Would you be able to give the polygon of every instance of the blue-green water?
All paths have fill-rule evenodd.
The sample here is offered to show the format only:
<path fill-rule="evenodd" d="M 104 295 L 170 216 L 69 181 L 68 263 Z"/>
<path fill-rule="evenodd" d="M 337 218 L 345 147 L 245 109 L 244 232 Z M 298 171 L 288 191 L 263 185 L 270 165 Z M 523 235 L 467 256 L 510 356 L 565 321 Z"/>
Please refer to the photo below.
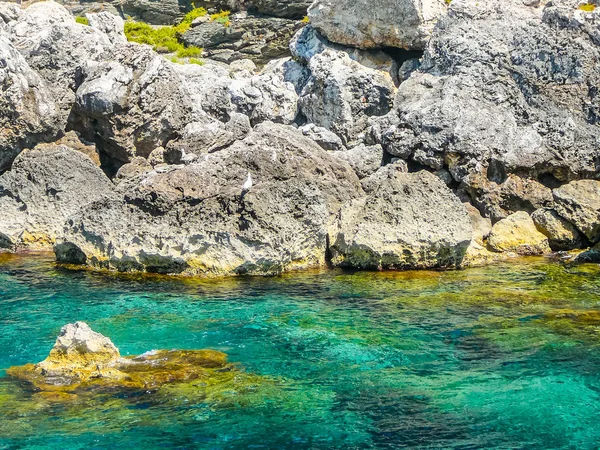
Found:
<path fill-rule="evenodd" d="M 600 446 L 600 267 L 588 265 L 570 267 L 540 259 L 457 272 L 358 273 L 328 272 L 293 274 L 282 277 L 208 281 L 131 277 L 70 271 L 54 266 L 49 257 L 0 256 L 0 448 L 93 448 L 320 449 L 415 448 L 592 449 Z M 45 401 L 4 374 L 7 367 L 44 360 L 62 325 L 81 319 L 93 328 L 111 338 L 125 356 L 153 349 L 216 349 L 224 352 L 246 372 L 265 380 L 249 388 L 235 384 L 218 388 L 214 395 L 174 391 L 95 396 L 75 404 Z"/>

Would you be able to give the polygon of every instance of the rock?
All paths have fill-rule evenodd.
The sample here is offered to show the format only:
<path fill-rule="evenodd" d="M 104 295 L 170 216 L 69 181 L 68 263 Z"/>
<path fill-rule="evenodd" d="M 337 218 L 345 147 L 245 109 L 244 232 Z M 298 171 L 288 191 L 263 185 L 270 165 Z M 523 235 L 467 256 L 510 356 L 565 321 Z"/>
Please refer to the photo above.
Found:
<path fill-rule="evenodd" d="M 312 4 L 312 0 L 247 0 L 246 6 L 250 12 L 254 12 L 265 15 L 270 16 L 294 19 L 302 19 L 306 16 L 308 7 Z"/>
<path fill-rule="evenodd" d="M 56 142 L 57 145 L 63 145 L 73 150 L 75 150 L 89 157 L 92 162 L 99 167 L 101 166 L 100 156 L 96 147 L 94 143 L 82 140 L 78 133 L 74 131 L 69 131 L 62 137 L 58 140 Z"/>
<path fill-rule="evenodd" d="M 8 2 L 0 2 L 0 24 L 4 23 L 5 24 L 18 20 L 21 14 L 21 9 L 19 5 L 14 3 Z"/>
<path fill-rule="evenodd" d="M 340 151 L 345 149 L 341 139 L 334 133 L 325 128 L 316 126 L 315 124 L 309 123 L 299 128 L 299 131 L 315 142 L 325 150 Z"/>
<path fill-rule="evenodd" d="M 149 164 L 153 167 L 166 163 L 165 158 L 165 149 L 162 147 L 158 147 L 152 151 L 149 156 L 147 160 Z"/>
<path fill-rule="evenodd" d="M 483 245 L 485 241 L 489 235 L 492 229 L 492 222 L 489 218 L 485 218 L 480 214 L 479 210 L 469 203 L 465 203 L 464 205 L 471 221 L 473 232 L 473 240 L 477 242 L 478 244 Z"/>
<path fill-rule="evenodd" d="M 501 261 L 517 255 L 509 252 L 499 253 L 488 250 L 486 241 L 492 229 L 492 223 L 490 219 L 482 217 L 478 209 L 468 203 L 464 204 L 470 218 L 473 230 L 473 237 L 464 257 L 462 264 L 463 267 L 470 267 L 487 265 Z"/>
<path fill-rule="evenodd" d="M 136 156 L 148 157 L 151 151 L 160 146 L 164 147 L 190 122 L 194 121 L 193 108 L 187 87 L 171 64 L 148 47 L 133 43 L 115 47 L 110 60 L 86 67 L 84 82 L 77 91 L 77 100 L 72 113 L 71 126 L 86 139 L 95 142 L 106 160 L 106 166 L 119 167 Z"/>
<path fill-rule="evenodd" d="M 360 180 L 375 173 L 380 169 L 384 162 L 384 151 L 380 145 L 368 146 L 361 144 L 349 150 L 338 151 L 331 153 L 340 159 L 346 161 L 355 172 Z"/>
<path fill-rule="evenodd" d="M 217 61 L 228 63 L 241 59 L 250 59 L 259 65 L 263 65 L 276 58 L 284 57 L 289 55 L 289 42 L 294 33 L 303 26 L 302 22 L 294 20 L 250 14 L 246 12 L 229 15 L 229 20 L 227 24 L 223 24 L 218 21 L 202 21 L 183 34 L 182 39 L 187 46 L 195 46 L 203 48 L 206 56 Z"/>
<path fill-rule="evenodd" d="M 33 147 L 36 143 L 46 141 L 54 141 L 61 129 L 61 122 L 58 109 L 46 84 L 28 64 L 24 58 L 2 33 L 0 33 L 0 85 L 1 89 L 0 100 L 0 144 L 0 173 L 9 168 L 13 160 L 24 148 Z"/>
<path fill-rule="evenodd" d="M 237 112 L 243 113 L 249 117 L 252 124 L 256 124 L 267 121 L 285 124 L 292 124 L 295 120 L 298 113 L 298 96 L 294 85 L 286 80 L 284 71 L 270 71 L 246 79 L 236 80 L 230 84 L 229 91 L 231 102 L 235 107 Z"/>
<path fill-rule="evenodd" d="M 495 224 L 492 229 L 487 242 L 490 249 L 497 252 L 514 252 L 520 255 L 541 255 L 551 252 L 547 237 L 538 231 L 533 221 L 527 212 L 522 211 L 513 214 Z"/>
<path fill-rule="evenodd" d="M 155 25 L 170 25 L 179 23 L 186 13 L 195 8 L 203 8 L 211 12 L 228 11 L 237 10 L 241 2 L 236 0 L 162 0 L 159 2 L 152 0 L 112 0 L 110 3 L 114 4 L 121 16 L 125 17 L 129 16 L 137 20 L 149 23 Z"/>
<path fill-rule="evenodd" d="M 507 217 L 514 212 L 523 211 L 530 213 L 540 208 L 551 207 L 553 203 L 552 190 L 534 179 L 511 174 L 499 182 L 491 181 L 489 175 L 473 173 L 464 179 L 461 187 L 468 195 L 473 203 L 487 216 L 496 221 Z"/>
<path fill-rule="evenodd" d="M 291 127 L 269 123 L 260 125 L 244 140 L 216 153 L 203 155 L 189 165 L 172 166 L 150 172 L 135 186 L 128 184 L 121 202 L 99 200 L 71 217 L 68 228 L 55 249 L 59 262 L 83 263 L 95 267 L 126 271 L 136 270 L 150 272 L 204 275 L 271 274 L 297 268 L 324 266 L 329 229 L 342 205 L 363 195 L 358 179 L 348 165 L 339 161 Z M 249 171 L 255 184 L 244 194 L 241 189 Z"/>
<path fill-rule="evenodd" d="M 600 66 L 589 62 L 600 59 L 600 49 L 597 38 L 597 26 L 600 8 L 591 14 L 578 10 L 576 4 L 561 2 L 525 3 L 520 0 L 506 0 L 500 8 L 495 0 L 456 0 L 451 3 L 447 14 L 440 19 L 424 54 L 421 67 L 399 86 L 393 113 L 398 121 L 393 142 L 394 154 L 408 158 L 422 151 L 438 154 L 458 181 L 468 183 L 469 175 L 487 172 L 490 179 L 500 183 L 511 173 L 526 179 L 538 180 L 545 177 L 559 183 L 578 178 L 593 177 L 597 171 L 600 107 L 596 94 L 590 89 L 600 77 Z M 391 153 L 389 144 L 383 147 Z"/>
<path fill-rule="evenodd" d="M 112 44 L 122 44 L 127 42 L 127 39 L 124 33 L 124 22 L 122 18 L 108 12 L 104 11 L 105 12 L 85 14 L 91 27 L 96 29 L 103 33 L 108 37 Z"/>
<path fill-rule="evenodd" d="M 235 140 L 234 134 L 226 129 L 225 124 L 215 120 L 210 122 L 193 122 L 189 124 L 183 129 L 181 138 L 168 142 L 164 155 L 166 161 L 171 164 L 182 164 L 188 155 L 187 162 L 191 162 L 189 155 L 193 155 L 198 156 L 207 153 L 211 153 L 230 146 Z"/>
<path fill-rule="evenodd" d="M 446 12 L 447 3 L 443 0 L 379 0 L 375 2 L 364 0 L 316 0 L 307 11 L 311 24 L 331 41 L 349 46 L 363 48 L 377 48 L 394 47 L 409 50 L 423 50 L 439 17 Z"/>
<path fill-rule="evenodd" d="M 11 170 L 0 176 L 0 208 L 3 212 L 0 222 L 0 234 L 11 241 L 10 249 L 27 248 L 38 250 L 50 250 L 56 239 L 61 233 L 67 217 L 83 208 L 89 203 L 102 198 L 112 198 L 114 186 L 101 170 L 86 155 L 62 145 L 42 144 L 33 149 L 22 152 L 15 160 Z"/>
<path fill-rule="evenodd" d="M 553 209 L 546 208 L 542 208 L 535 211 L 531 216 L 538 230 L 548 238 L 550 247 L 554 251 L 562 251 L 571 250 L 583 247 L 584 243 L 583 237 L 577 229 L 570 223 L 558 215 Z"/>
<path fill-rule="evenodd" d="M 328 49 L 311 57 L 309 65 L 311 76 L 300 96 L 299 103 L 302 112 L 308 121 L 333 132 L 340 137 L 345 145 L 350 146 L 356 145 L 363 140 L 369 117 L 384 115 L 390 111 L 395 90 L 394 84 L 389 74 L 368 68 L 353 60 L 345 53 Z"/>
<path fill-rule="evenodd" d="M 333 265 L 361 269 L 399 269 L 414 268 L 459 267 L 472 237 L 472 227 L 464 206 L 439 178 L 427 172 L 405 173 L 401 167 L 392 164 L 384 167 L 362 182 L 368 197 L 360 198 L 346 204 L 340 213 L 337 232 L 330 239 Z"/>
<path fill-rule="evenodd" d="M 256 64 L 252 60 L 248 59 L 240 59 L 232 62 L 229 66 L 229 71 L 233 79 L 245 78 L 249 78 L 256 73 L 257 69 Z"/>
<path fill-rule="evenodd" d="M 572 182 L 554 190 L 553 193 L 555 204 L 554 208 L 558 214 L 572 224 L 588 238 L 592 244 L 600 242 L 600 181 L 592 180 L 581 180 Z"/>
<path fill-rule="evenodd" d="M 113 182 L 118 186 L 122 184 L 123 181 L 133 179 L 137 181 L 141 178 L 140 177 L 153 170 L 153 166 L 151 164 L 148 159 L 141 157 L 134 157 L 131 162 L 127 163 L 120 167 L 118 171 L 113 178 Z"/>
<path fill-rule="evenodd" d="M 205 384 L 214 384 L 219 378 L 217 373 L 232 372 L 231 378 L 243 376 L 239 368 L 227 363 L 227 354 L 212 350 L 155 350 L 133 357 L 121 357 L 119 351 L 110 339 L 94 331 L 85 322 L 77 322 L 63 327 L 49 356 L 43 361 L 37 364 L 12 367 L 7 370 L 7 376 L 29 383 L 34 390 L 43 393 L 77 394 L 98 399 L 97 393 L 109 392 L 113 395 L 131 391 L 144 392 L 153 391 L 166 385 L 188 383 L 201 378 Z M 59 399 L 71 399 L 67 394 Z M 201 389 L 196 382 L 194 389 Z"/>
<path fill-rule="evenodd" d="M 85 64 L 89 61 L 98 61 L 102 59 L 104 52 L 112 46 L 107 35 L 91 27 L 76 23 L 74 18 L 64 7 L 53 1 L 44 1 L 32 4 L 23 10 L 17 21 L 11 23 L 9 33 L 10 38 L 31 67 L 43 78 L 61 113 L 62 128 L 65 127 L 75 99 L 75 92 L 81 82 L 81 73 Z"/>

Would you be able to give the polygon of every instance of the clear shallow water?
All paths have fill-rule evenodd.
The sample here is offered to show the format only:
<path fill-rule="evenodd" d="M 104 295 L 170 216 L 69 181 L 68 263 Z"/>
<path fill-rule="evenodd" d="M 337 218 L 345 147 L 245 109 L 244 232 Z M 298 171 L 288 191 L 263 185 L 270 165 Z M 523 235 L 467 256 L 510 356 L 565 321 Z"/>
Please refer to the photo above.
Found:
<path fill-rule="evenodd" d="M 541 259 L 458 272 L 354 273 L 331 272 L 295 274 L 278 278 L 207 281 L 119 276 L 70 271 L 54 266 L 49 258 L 0 255 L 0 448 L 204 448 L 208 449 L 333 448 L 577 449 L 598 448 L 600 435 L 600 269 L 597 265 L 567 266 Z M 225 352 L 249 374 L 256 374 L 262 381 L 247 385 L 241 380 L 206 393 L 172 390 L 99 397 L 73 403 L 45 401 L 5 376 L 5 368 L 45 359 L 62 325 L 81 319 L 112 339 L 124 355 L 140 354 L 151 349 L 215 349 Z"/>

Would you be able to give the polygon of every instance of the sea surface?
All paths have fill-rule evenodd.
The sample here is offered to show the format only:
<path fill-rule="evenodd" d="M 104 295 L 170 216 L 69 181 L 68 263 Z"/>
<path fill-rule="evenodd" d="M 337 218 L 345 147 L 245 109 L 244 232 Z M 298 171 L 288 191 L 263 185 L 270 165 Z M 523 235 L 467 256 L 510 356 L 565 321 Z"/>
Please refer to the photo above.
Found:
<path fill-rule="evenodd" d="M 335 271 L 295 273 L 279 277 L 201 280 L 119 275 L 70 270 L 56 266 L 50 256 L 0 255 L 0 449 L 42 448 L 47 449 L 397 449 L 594 449 L 600 447 L 600 267 L 596 265 L 569 265 L 545 259 L 528 259 L 477 269 L 441 272 L 354 273 Z M 60 401 L 44 398 L 27 386 L 6 376 L 6 368 L 45 359 L 62 325 L 81 320 L 112 339 L 124 355 L 137 355 L 153 349 L 213 349 L 228 353 L 229 360 L 252 378 L 204 388 L 91 395 L 82 400 Z"/>

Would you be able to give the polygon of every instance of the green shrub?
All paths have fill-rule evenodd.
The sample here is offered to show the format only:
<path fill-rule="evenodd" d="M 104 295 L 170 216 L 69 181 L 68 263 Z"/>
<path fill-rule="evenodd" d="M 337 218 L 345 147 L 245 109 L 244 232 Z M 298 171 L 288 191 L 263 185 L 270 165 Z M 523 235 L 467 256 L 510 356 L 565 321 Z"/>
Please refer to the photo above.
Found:
<path fill-rule="evenodd" d="M 202 49 L 198 47 L 193 46 L 189 46 L 189 47 L 184 48 L 177 51 L 177 56 L 181 58 L 187 58 L 201 56 L 202 52 Z"/>
<path fill-rule="evenodd" d="M 204 62 L 202 60 L 195 58 L 190 58 L 189 61 L 190 64 L 203 65 L 204 65 Z"/>
<path fill-rule="evenodd" d="M 588 12 L 592 12 L 596 9 L 596 5 L 589 3 L 588 4 L 580 5 L 578 9 Z"/>
<path fill-rule="evenodd" d="M 213 14 L 209 17 L 211 21 L 215 21 L 224 25 L 225 26 L 229 26 L 230 24 L 230 11 L 222 11 L 219 13 Z"/>
<path fill-rule="evenodd" d="M 80 16 L 76 16 L 75 19 L 77 23 L 82 24 L 88 26 L 89 26 L 89 20 L 85 17 Z"/>

